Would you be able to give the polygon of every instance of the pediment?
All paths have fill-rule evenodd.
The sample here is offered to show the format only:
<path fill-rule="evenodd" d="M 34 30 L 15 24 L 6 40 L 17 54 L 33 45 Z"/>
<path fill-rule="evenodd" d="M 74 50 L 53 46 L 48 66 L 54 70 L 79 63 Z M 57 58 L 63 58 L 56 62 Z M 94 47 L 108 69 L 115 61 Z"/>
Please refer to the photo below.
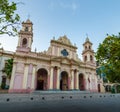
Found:
<path fill-rule="evenodd" d="M 60 62 L 58 63 L 71 65 L 73 64 L 76 65 L 79 65 L 79 62 L 76 61 L 67 57 L 63 57 L 61 56 L 59 57 L 55 57 L 51 58 L 51 61 Z"/>
<path fill-rule="evenodd" d="M 65 44 L 72 45 L 71 41 L 68 39 L 66 35 L 60 37 L 59 38 L 57 41 L 58 41 Z"/>

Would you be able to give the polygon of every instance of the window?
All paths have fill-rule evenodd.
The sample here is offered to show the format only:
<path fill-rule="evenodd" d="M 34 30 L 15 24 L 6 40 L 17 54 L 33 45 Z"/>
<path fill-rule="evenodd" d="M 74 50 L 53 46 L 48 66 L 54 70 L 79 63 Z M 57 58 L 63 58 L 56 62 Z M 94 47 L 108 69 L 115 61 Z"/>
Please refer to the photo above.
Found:
<path fill-rule="evenodd" d="M 85 56 L 84 59 L 85 63 L 87 60 L 87 56 Z"/>
<path fill-rule="evenodd" d="M 67 50 L 65 49 L 64 48 L 61 52 L 62 55 L 64 56 L 68 56 L 69 54 Z"/>
<path fill-rule="evenodd" d="M 90 55 L 90 56 L 90 60 L 92 63 L 93 59 L 92 55 Z"/>
<path fill-rule="evenodd" d="M 22 46 L 25 47 L 27 46 L 27 39 L 25 37 L 22 42 Z"/>
<path fill-rule="evenodd" d="M 28 32 L 28 27 L 25 27 L 25 31 Z"/>

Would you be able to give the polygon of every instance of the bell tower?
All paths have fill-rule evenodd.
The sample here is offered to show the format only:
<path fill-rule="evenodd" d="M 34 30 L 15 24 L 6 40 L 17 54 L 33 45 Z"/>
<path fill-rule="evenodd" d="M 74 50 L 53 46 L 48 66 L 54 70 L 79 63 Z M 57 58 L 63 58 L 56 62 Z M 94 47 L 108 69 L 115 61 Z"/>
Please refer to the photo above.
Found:
<path fill-rule="evenodd" d="M 83 45 L 84 49 L 82 53 L 83 58 L 83 62 L 90 63 L 95 63 L 94 56 L 94 51 L 92 49 L 92 43 L 90 42 L 88 37 L 87 36 L 85 43 Z"/>
<path fill-rule="evenodd" d="M 19 37 L 18 41 L 17 50 L 15 51 L 19 51 L 18 52 L 20 51 L 21 52 L 30 52 L 31 50 L 31 48 L 33 40 L 33 26 L 32 28 L 33 24 L 32 23 L 28 18 L 26 22 L 22 22 L 22 28 L 19 33 Z"/>

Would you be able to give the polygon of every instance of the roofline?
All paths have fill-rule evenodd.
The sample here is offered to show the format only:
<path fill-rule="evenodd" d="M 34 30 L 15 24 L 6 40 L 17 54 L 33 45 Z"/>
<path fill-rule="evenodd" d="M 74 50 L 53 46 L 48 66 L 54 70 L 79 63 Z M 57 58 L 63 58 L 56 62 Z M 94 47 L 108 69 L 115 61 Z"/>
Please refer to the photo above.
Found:
<path fill-rule="evenodd" d="M 60 41 L 54 40 L 49 41 L 52 43 L 56 42 L 54 43 L 56 43 L 70 47 L 74 48 L 75 49 L 79 49 L 75 46 L 71 45 L 59 42 Z"/>

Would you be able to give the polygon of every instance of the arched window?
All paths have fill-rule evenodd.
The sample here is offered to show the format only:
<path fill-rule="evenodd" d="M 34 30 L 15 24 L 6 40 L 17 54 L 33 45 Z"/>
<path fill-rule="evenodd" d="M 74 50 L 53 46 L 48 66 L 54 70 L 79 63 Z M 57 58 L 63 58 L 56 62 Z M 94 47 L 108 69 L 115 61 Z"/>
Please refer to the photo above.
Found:
<path fill-rule="evenodd" d="M 85 56 L 84 59 L 85 63 L 87 60 L 87 56 Z"/>
<path fill-rule="evenodd" d="M 87 48 L 87 46 L 85 46 L 85 51 Z"/>
<path fill-rule="evenodd" d="M 90 60 L 92 63 L 93 59 L 92 55 L 90 55 L 90 56 Z"/>
<path fill-rule="evenodd" d="M 25 37 L 22 42 L 22 46 L 25 47 L 27 46 L 27 39 Z"/>

